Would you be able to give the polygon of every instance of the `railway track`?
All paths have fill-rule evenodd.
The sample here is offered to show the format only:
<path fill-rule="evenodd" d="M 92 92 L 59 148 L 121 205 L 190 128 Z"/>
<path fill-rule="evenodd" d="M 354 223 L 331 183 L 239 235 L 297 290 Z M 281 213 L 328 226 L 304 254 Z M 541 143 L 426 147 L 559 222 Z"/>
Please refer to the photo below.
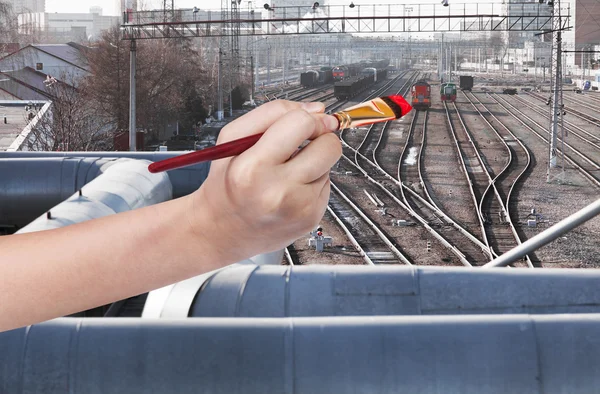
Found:
<path fill-rule="evenodd" d="M 498 255 L 505 253 L 522 242 L 513 221 L 513 218 L 519 219 L 516 210 L 516 201 L 511 201 L 515 187 L 519 181 L 523 181 L 524 175 L 531 165 L 531 154 L 525 146 L 512 132 L 505 124 L 501 122 L 479 98 L 473 93 L 462 93 L 462 94 L 495 134 L 497 138 L 503 145 L 509 156 L 504 166 L 491 181 L 484 194 L 481 212 L 489 212 L 486 222 L 488 238 L 491 249 Z M 532 257 L 528 255 L 527 262 L 528 266 L 533 267 Z M 493 216 L 494 212 L 498 212 L 498 216 Z"/>
<path fill-rule="evenodd" d="M 588 144 L 600 151 L 600 136 L 597 136 L 565 119 L 564 122 L 566 131 L 581 140 L 583 143 Z M 541 116 L 549 120 L 549 111 L 548 106 L 538 104 L 528 100 L 519 97 L 516 99 L 522 102 Z M 577 111 L 571 108 L 565 107 L 566 114 L 575 114 Z M 592 121 L 588 119 L 583 119 L 587 121 L 595 124 L 597 119 L 590 117 L 596 121 Z M 534 98 L 540 98 L 539 96 Z"/>
<path fill-rule="evenodd" d="M 329 214 L 337 225 L 347 237 L 350 242 L 363 259 L 366 264 L 411 264 L 396 247 L 393 243 L 375 222 L 344 193 L 343 186 L 339 187 L 332 181 L 332 197 L 328 205 L 327 210 Z M 347 101 L 338 101 L 327 106 L 330 113 L 338 108 L 346 105 Z M 394 82 L 399 76 L 384 85 L 384 87 Z M 384 88 L 381 86 L 378 91 Z M 315 90 L 311 94 L 315 95 Z M 325 99 L 321 96 L 320 100 Z"/>
<path fill-rule="evenodd" d="M 482 239 L 485 244 L 490 256 L 493 256 L 493 252 L 489 245 L 484 216 L 481 211 L 481 203 L 485 191 L 491 180 L 488 171 L 477 150 L 472 143 L 472 139 L 455 104 L 448 105 L 447 102 L 444 102 L 449 129 L 457 150 L 463 172 L 468 180 L 472 199 L 477 212 L 477 218 L 479 222 Z M 463 131 L 458 132 L 457 128 Z"/>
<path fill-rule="evenodd" d="M 558 153 L 564 153 L 565 160 L 571 164 L 575 168 L 587 179 L 595 186 L 600 187 L 600 165 L 593 159 L 584 154 L 567 142 L 563 141 L 562 144 L 558 144 Z M 524 113 L 518 108 L 500 95 L 492 94 L 491 97 L 504 108 L 507 112 L 521 123 L 525 128 L 531 132 L 546 144 L 549 144 L 549 133 L 547 129 L 547 125 L 543 125 L 533 119 Z M 568 149 L 567 153 L 561 145 L 563 144 Z"/>
<path fill-rule="evenodd" d="M 331 182 L 332 188 L 329 203 L 330 211 L 340 220 L 353 236 L 362 251 L 364 257 L 368 264 L 401 264 L 411 264 L 404 255 L 394 244 L 376 223 L 370 219 L 368 215 L 349 198 L 336 183 Z"/>
<path fill-rule="evenodd" d="M 286 99 L 290 100 L 299 101 L 307 99 L 318 94 L 330 90 L 332 91 L 323 97 L 328 96 L 327 98 L 333 97 L 333 84 L 327 84 L 316 88 L 308 89 L 304 88 L 300 91 L 293 95 L 289 95 Z M 325 99 L 323 98 L 317 98 L 316 100 Z M 279 98 L 284 98 L 283 96 Z"/>
<path fill-rule="evenodd" d="M 344 157 L 350 162 L 350 157 L 354 157 L 354 166 L 366 175 L 368 179 L 381 188 L 391 198 L 425 228 L 428 234 L 432 235 L 437 246 L 455 254 L 454 258 L 445 257 L 443 261 L 450 262 L 457 258 L 457 264 L 471 265 L 462 252 L 454 245 L 447 241 L 445 237 L 440 234 L 445 228 L 434 230 L 426 218 L 429 215 L 415 212 L 406 201 L 402 202 L 395 196 L 398 192 L 395 187 L 404 193 L 405 189 L 423 210 L 428 209 L 433 212 L 447 219 L 450 226 L 457 225 L 437 208 L 396 180 L 377 163 L 377 152 L 389 122 L 372 125 L 357 148 L 353 148 L 348 140 L 344 138 L 344 133 L 340 133 L 344 144 Z M 462 243 L 466 240 L 452 228 L 453 236 L 458 235 Z M 398 95 L 404 89 L 411 86 L 410 80 L 399 90 Z M 436 225 L 441 226 L 447 224 L 438 219 Z M 370 154 L 373 158 L 373 162 L 367 158 Z M 476 251 L 481 249 L 475 246 Z M 364 167 L 361 162 L 365 163 Z"/>
<path fill-rule="evenodd" d="M 596 102 L 590 105 L 590 96 L 586 95 L 584 100 L 582 96 L 578 95 L 577 96 L 565 94 L 563 96 L 564 100 L 574 103 L 580 109 L 576 109 L 573 105 L 566 105 L 565 108 L 568 114 L 573 115 L 595 125 L 596 126 L 600 127 L 600 119 L 597 117 L 591 115 L 580 110 L 584 108 L 593 112 L 594 113 L 598 113 L 598 109 L 600 104 L 600 100 L 593 100 Z M 545 98 L 540 94 L 533 92 L 528 93 L 530 96 L 545 102 L 548 98 Z M 596 105 L 595 107 L 592 105 Z"/>

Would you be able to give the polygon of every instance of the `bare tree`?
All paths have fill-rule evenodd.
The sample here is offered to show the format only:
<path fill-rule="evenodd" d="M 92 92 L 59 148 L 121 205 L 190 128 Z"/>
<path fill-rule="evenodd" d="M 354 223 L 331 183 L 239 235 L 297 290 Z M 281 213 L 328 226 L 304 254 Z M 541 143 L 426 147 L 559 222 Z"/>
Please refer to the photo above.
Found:
<path fill-rule="evenodd" d="M 15 14 L 11 4 L 5 1 L 0 1 L 0 42 L 4 43 L 8 43 L 17 42 L 18 33 L 17 24 L 17 18 Z"/>
<path fill-rule="evenodd" d="M 204 71 L 199 53 L 191 47 L 190 42 L 186 40 L 151 40 L 138 42 L 137 48 L 136 91 L 137 125 L 152 137 L 158 138 L 159 131 L 164 129 L 167 122 L 171 120 L 183 121 L 188 127 L 195 123 L 205 115 L 205 104 L 210 85 L 208 77 Z M 88 54 L 88 61 L 92 74 L 86 81 L 86 89 L 98 115 L 112 120 L 114 129 L 123 131 L 128 129 L 129 102 L 129 42 L 120 40 L 119 30 L 115 28 L 106 32 L 102 38 Z"/>
<path fill-rule="evenodd" d="M 112 148 L 113 135 L 110 128 L 101 122 L 101 118 L 96 115 L 87 98 L 87 93 L 80 88 L 50 77 L 45 81 L 47 91 L 52 97 L 52 103 L 48 112 L 41 118 L 33 129 L 27 141 L 27 148 L 31 150 L 54 151 L 77 151 L 108 150 Z M 69 82 L 76 84 L 73 80 Z"/>

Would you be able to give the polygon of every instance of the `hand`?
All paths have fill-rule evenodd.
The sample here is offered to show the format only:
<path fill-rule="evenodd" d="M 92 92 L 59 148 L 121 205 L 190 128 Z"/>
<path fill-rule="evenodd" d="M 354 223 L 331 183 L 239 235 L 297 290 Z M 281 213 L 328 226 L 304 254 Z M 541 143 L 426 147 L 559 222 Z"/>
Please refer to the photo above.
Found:
<path fill-rule="evenodd" d="M 193 231 L 204 238 L 209 230 L 211 238 L 221 252 L 220 257 L 225 260 L 234 261 L 285 247 L 304 234 L 312 230 L 321 220 L 327 205 L 330 191 L 329 170 L 341 156 L 341 144 L 334 132 L 339 124 L 334 117 L 323 114 L 324 106 L 320 103 L 300 103 L 278 100 L 262 106 L 224 127 L 219 136 L 218 144 L 261 132 L 265 132 L 257 144 L 237 157 L 212 162 L 208 177 L 200 189 L 192 195 L 193 214 L 190 218 Z M 298 152 L 298 147 L 307 140 L 312 141 Z M 213 227 L 205 231 L 207 222 Z"/>

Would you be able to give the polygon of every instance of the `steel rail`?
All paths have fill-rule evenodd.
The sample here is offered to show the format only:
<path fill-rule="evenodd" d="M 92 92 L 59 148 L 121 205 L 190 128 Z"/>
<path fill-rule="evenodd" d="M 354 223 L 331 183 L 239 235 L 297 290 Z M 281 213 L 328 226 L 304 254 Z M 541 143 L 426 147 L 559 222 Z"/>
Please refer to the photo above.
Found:
<path fill-rule="evenodd" d="M 578 130 L 577 131 L 587 135 L 596 141 L 600 142 L 600 138 L 587 131 L 579 126 L 572 123 L 564 119 L 564 123 L 569 127 L 565 127 L 566 131 L 574 135 L 586 143 L 591 145 L 600 150 L 600 145 L 587 139 L 587 138 L 580 135 L 572 129 Z M 548 117 L 547 110 L 543 106 L 524 99 L 519 97 L 517 99 L 526 104 L 534 111 L 544 117 Z M 569 109 L 568 113 L 571 113 L 575 110 Z"/>
<path fill-rule="evenodd" d="M 408 259 L 404 255 L 389 239 L 381 230 L 378 225 L 373 222 L 349 197 L 345 195 L 337 185 L 332 181 L 330 181 L 332 188 L 345 200 L 348 205 L 350 205 L 369 226 L 379 237 L 399 260 L 408 265 L 412 265 Z"/>
<path fill-rule="evenodd" d="M 475 209 L 482 233 L 482 238 L 485 243 L 488 254 L 492 259 L 493 252 L 489 245 L 487 236 L 482 217 L 480 212 L 478 209 L 478 204 L 476 195 L 474 189 L 473 185 L 473 181 L 469 175 L 461 148 L 458 139 L 456 135 L 456 131 L 452 123 L 450 116 L 450 112 L 448 106 L 446 102 L 444 102 L 444 107 L 446 111 L 447 121 L 453 137 L 461 165 L 461 166 L 469 184 L 469 189 L 471 193 L 473 200 Z"/>
<path fill-rule="evenodd" d="M 562 220 L 556 224 L 528 240 L 522 244 L 485 265 L 484 268 L 501 267 L 513 263 L 525 255 L 547 244 L 585 222 L 600 214 L 600 198 L 579 211 Z"/>
<path fill-rule="evenodd" d="M 526 118 L 533 123 L 547 134 L 546 128 L 533 120 L 526 115 L 505 99 L 501 97 L 500 98 L 505 104 L 500 103 L 496 97 L 489 95 L 500 105 L 507 110 L 507 112 L 517 120 L 530 131 L 547 144 L 548 142 L 547 138 L 536 131 L 531 127 L 514 114 L 514 111 L 518 113 L 522 116 Z M 594 186 L 600 187 L 600 179 L 597 178 L 572 159 L 572 158 L 561 150 L 561 153 L 563 153 L 566 160 L 579 170 L 581 174 L 589 180 Z M 569 146 L 570 147 L 572 152 L 579 156 L 583 155 L 578 151 Z M 507 107 L 507 105 L 511 107 L 512 111 Z M 565 141 L 565 146 L 569 145 Z"/>
<path fill-rule="evenodd" d="M 420 223 L 425 227 L 425 229 L 431 233 L 433 237 L 439 241 L 457 256 L 465 266 L 471 267 L 472 266 L 459 249 L 450 243 L 444 238 L 439 235 L 434 229 L 430 227 L 426 221 L 418 215 L 413 212 L 386 187 L 370 176 L 368 174 L 363 168 L 358 166 L 349 158 L 345 154 L 341 157 L 346 160 L 350 164 L 362 172 L 367 179 L 378 187 L 392 199 L 401 207 L 405 210 Z M 392 181 L 397 184 L 399 183 L 392 178 Z M 350 150 L 354 148 L 349 146 Z M 369 161 L 365 156 L 365 160 Z M 399 185 L 397 186 L 401 187 L 403 186 Z"/>
<path fill-rule="evenodd" d="M 571 106 L 565 106 L 565 110 L 568 110 L 568 114 L 572 114 L 585 120 L 595 125 L 600 127 L 600 119 L 576 109 Z M 595 108 L 588 105 L 589 103 L 569 95 L 564 95 L 564 99 L 568 100 L 575 103 L 576 105 L 587 108 L 593 111 L 597 112 L 599 108 Z M 535 92 L 527 92 L 527 95 L 531 96 L 542 101 L 547 101 L 541 95 Z"/>
<path fill-rule="evenodd" d="M 351 232 L 339 217 L 333 210 L 329 205 L 326 206 L 327 210 L 332 216 L 339 226 L 340 226 L 360 255 L 365 261 L 367 265 L 375 265 L 374 263 L 367 254 Z"/>
<path fill-rule="evenodd" d="M 497 187 L 497 182 L 500 177 L 506 174 L 508 169 L 514 161 L 513 157 L 512 150 L 506 141 L 500 133 L 477 107 L 476 105 L 466 93 L 461 92 L 473 107 L 494 132 L 498 138 L 503 144 L 509 153 L 509 160 L 503 169 L 493 178 L 492 183 L 487 187 L 493 186 L 497 198 L 500 202 L 503 210 L 505 219 L 507 220 L 514 237 L 517 244 L 521 244 L 522 242 L 515 227 L 510 214 L 510 210 L 509 201 L 515 185 L 527 170 L 530 166 L 531 158 L 529 151 L 519 139 L 490 111 L 486 105 L 477 98 L 475 94 L 470 93 L 477 101 L 488 113 L 495 120 L 506 130 L 521 147 L 527 158 L 526 164 L 522 171 L 518 174 L 509 187 L 507 192 L 506 201 L 503 202 Z M 526 256 L 527 264 L 530 268 L 534 268 L 533 264 L 529 256 Z"/>

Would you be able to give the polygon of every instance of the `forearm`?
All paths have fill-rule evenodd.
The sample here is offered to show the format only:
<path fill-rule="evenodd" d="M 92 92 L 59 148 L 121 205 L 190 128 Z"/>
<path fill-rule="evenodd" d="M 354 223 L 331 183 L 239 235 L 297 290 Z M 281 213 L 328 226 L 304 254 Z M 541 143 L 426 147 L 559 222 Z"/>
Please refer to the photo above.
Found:
<path fill-rule="evenodd" d="M 205 219 L 206 226 L 195 225 L 192 232 L 189 224 L 191 200 L 188 196 L 180 199 L 157 205 L 55 230 L 4 237 L 0 238 L 0 331 L 80 311 L 139 294 L 231 263 L 211 237 L 210 217 Z"/>

